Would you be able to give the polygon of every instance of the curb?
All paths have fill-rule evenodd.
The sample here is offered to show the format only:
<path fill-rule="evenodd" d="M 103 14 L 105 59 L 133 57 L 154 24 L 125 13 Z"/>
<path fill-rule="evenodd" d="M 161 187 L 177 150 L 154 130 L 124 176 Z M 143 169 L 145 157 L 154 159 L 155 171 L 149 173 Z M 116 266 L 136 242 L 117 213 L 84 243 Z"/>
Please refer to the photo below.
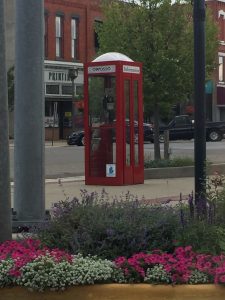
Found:
<path fill-rule="evenodd" d="M 152 179 L 162 179 L 177 178 L 194 177 L 194 166 L 187 166 L 185 167 L 178 167 L 158 168 L 144 169 L 144 178 L 145 180 Z M 45 184 L 57 184 L 73 182 L 84 182 L 85 180 L 85 176 L 71 176 L 73 177 L 69 177 L 61 178 L 61 177 L 49 179 L 45 179 Z M 208 167 L 207 168 L 207 175 L 212 175 L 216 173 L 223 174 L 225 174 L 225 163 L 220 163 L 222 164 L 213 164 Z M 14 182 L 11 182 L 11 186 L 14 186 Z"/>

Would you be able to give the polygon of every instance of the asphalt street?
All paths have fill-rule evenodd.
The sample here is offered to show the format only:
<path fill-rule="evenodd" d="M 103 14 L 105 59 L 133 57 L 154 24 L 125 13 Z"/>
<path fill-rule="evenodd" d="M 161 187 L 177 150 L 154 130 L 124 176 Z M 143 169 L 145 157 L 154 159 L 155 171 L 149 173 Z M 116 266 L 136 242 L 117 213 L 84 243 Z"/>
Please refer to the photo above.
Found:
<path fill-rule="evenodd" d="M 135 197 L 143 198 L 152 203 L 158 202 L 162 203 L 169 200 L 172 204 L 178 205 L 181 193 L 183 199 L 187 200 L 188 195 L 194 190 L 194 178 L 189 177 L 183 178 L 159 179 L 153 179 L 145 180 L 144 184 L 125 186 L 86 186 L 84 180 L 84 147 L 72 146 L 66 145 L 65 141 L 55 142 L 53 147 L 50 142 L 46 142 L 45 147 L 45 160 L 46 178 L 45 191 L 45 199 L 46 209 L 50 208 L 52 204 L 58 201 L 71 199 L 74 197 L 80 198 L 83 189 L 89 193 L 96 192 L 100 195 L 104 189 L 110 199 L 122 197 L 129 193 Z M 216 163 L 225 162 L 225 140 L 215 143 L 207 142 L 207 159 Z M 193 141 L 179 141 L 170 143 L 171 153 L 171 157 L 182 156 L 187 156 L 194 157 L 194 145 Z M 154 156 L 153 144 L 144 144 L 145 156 L 152 159 Z M 11 164 L 11 178 L 13 181 L 13 155 L 14 147 L 12 143 L 10 146 Z M 12 182 L 11 190 L 12 198 L 12 208 L 13 206 L 14 186 Z M 161 145 L 162 157 L 163 155 L 163 145 Z"/>
<path fill-rule="evenodd" d="M 45 170 L 46 178 L 60 178 L 78 176 L 84 175 L 84 146 L 68 146 L 65 141 L 61 141 L 57 142 L 54 142 L 53 147 L 50 142 L 46 142 L 45 147 Z M 207 142 L 207 160 L 213 163 L 220 163 L 225 162 L 225 140 L 219 142 Z M 194 141 L 177 141 L 175 142 L 170 142 L 171 157 L 190 157 L 194 158 Z M 145 159 L 154 159 L 154 145 L 149 143 L 144 144 Z M 10 150 L 10 166 L 11 180 L 13 180 L 13 172 L 14 166 L 13 155 L 14 147 L 11 143 Z M 161 152 L 163 158 L 163 144 L 161 144 Z"/>

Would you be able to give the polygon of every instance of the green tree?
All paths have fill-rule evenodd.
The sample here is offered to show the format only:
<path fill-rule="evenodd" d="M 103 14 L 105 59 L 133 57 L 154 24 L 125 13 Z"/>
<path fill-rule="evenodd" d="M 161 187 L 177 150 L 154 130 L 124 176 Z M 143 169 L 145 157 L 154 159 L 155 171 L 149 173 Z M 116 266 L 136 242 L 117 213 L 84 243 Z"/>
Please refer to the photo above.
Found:
<path fill-rule="evenodd" d="M 193 31 L 192 12 L 193 8 L 190 2 L 165 0 L 152 0 L 128 1 L 120 1 L 102 0 L 102 7 L 105 18 L 104 22 L 97 28 L 100 46 L 100 53 L 114 51 L 124 53 L 134 60 L 143 62 L 144 84 L 144 98 L 145 112 L 153 112 L 154 116 L 155 134 L 155 159 L 160 159 L 160 146 L 158 141 L 159 133 L 159 120 L 161 110 L 168 113 L 173 104 L 184 101 L 193 93 Z M 217 47 L 217 28 L 212 19 L 210 12 L 208 12 L 206 26 L 206 65 L 207 77 L 209 77 L 214 67 Z"/>

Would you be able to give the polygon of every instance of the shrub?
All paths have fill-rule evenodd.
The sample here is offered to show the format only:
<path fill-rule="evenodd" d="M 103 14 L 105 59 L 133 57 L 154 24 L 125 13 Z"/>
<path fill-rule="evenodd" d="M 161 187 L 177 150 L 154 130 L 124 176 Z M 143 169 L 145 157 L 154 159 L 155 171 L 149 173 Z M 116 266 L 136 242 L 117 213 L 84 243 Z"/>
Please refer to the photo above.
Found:
<path fill-rule="evenodd" d="M 79 285 L 109 282 L 125 282 L 123 272 L 111 261 L 105 259 L 101 259 L 96 256 L 90 256 L 84 257 L 80 254 L 75 256 L 71 256 L 65 252 L 58 249 L 40 248 L 40 242 L 37 240 L 26 239 L 21 241 L 8 241 L 0 245 L 0 287 L 16 284 L 21 286 L 25 286 L 30 289 L 42 291 L 46 289 L 57 290 L 62 290 L 71 285 Z"/>
<path fill-rule="evenodd" d="M 163 265 L 157 265 L 155 266 L 147 269 L 146 275 L 144 279 L 145 282 L 148 283 L 158 284 L 163 283 L 170 283 L 171 281 L 171 277 L 169 273 L 165 270 Z"/>
<path fill-rule="evenodd" d="M 120 196 L 120 198 L 110 199 L 107 193 L 103 190 L 101 194 L 93 193 L 89 194 L 83 189 L 80 200 L 74 199 L 71 201 L 62 201 L 54 205 L 51 211 L 52 219 L 44 226 L 37 231 L 37 235 L 43 244 L 52 247 L 58 247 L 74 254 L 82 253 L 84 255 L 98 255 L 102 258 L 113 259 L 118 256 L 123 255 L 127 257 L 131 256 L 135 252 L 146 252 L 157 248 L 165 251 L 172 252 L 175 246 L 183 246 L 192 245 L 193 249 L 197 252 L 218 254 L 225 251 L 225 223 L 224 219 L 225 211 L 225 190 L 222 185 L 223 181 L 218 174 L 215 177 L 211 178 L 208 185 L 206 198 L 202 198 L 198 205 L 194 204 L 193 194 L 189 196 L 188 204 L 183 202 L 181 197 L 178 205 L 174 207 L 166 205 L 154 206 L 148 205 L 144 198 L 139 200 L 129 193 Z"/>
<path fill-rule="evenodd" d="M 209 279 L 207 274 L 199 271 L 200 270 L 193 270 L 189 279 L 189 283 L 192 284 L 200 284 L 209 283 Z"/>
<path fill-rule="evenodd" d="M 163 250 L 172 251 L 174 247 L 173 242 L 179 221 L 177 212 L 174 208 L 165 206 L 157 206 L 143 205 L 144 201 L 140 201 L 128 193 L 122 199 L 115 199 L 110 202 L 106 193 L 104 192 L 100 195 L 96 193 L 89 194 L 84 190 L 80 201 L 76 199 L 69 202 L 63 201 L 54 205 L 52 213 L 53 217 L 47 226 L 38 230 L 37 235 L 44 245 L 51 247 L 58 247 L 66 250 L 74 254 L 82 253 L 84 255 L 97 255 L 103 258 L 112 259 L 122 254 L 126 256 L 130 256 L 135 252 L 144 251 L 148 251 L 155 248 L 159 248 Z"/>
<path fill-rule="evenodd" d="M 138 253 L 134 254 L 130 257 L 118 257 L 113 261 L 102 259 L 96 256 L 90 256 L 85 257 L 80 254 L 75 256 L 64 255 L 57 249 L 46 249 L 35 257 L 34 251 L 21 248 L 21 257 L 26 252 L 31 259 L 17 268 L 17 274 L 14 270 L 16 259 L 10 250 L 4 259 L 0 259 L 0 287 L 8 286 L 13 284 L 26 287 L 31 290 L 45 291 L 45 289 L 56 290 L 63 290 L 68 287 L 73 285 L 84 285 L 100 283 L 111 283 L 115 282 L 124 283 L 130 282 L 135 283 L 143 282 L 157 284 L 163 283 L 182 284 L 214 283 L 221 284 L 225 284 L 225 255 L 222 254 L 215 256 L 208 254 L 199 254 L 193 251 L 191 246 L 185 247 L 178 247 L 171 253 L 162 252 L 159 250 L 155 250 L 150 253 Z M 16 244 L 8 241 L 7 246 L 10 249 L 10 244 Z M 4 254 L 6 254 L 6 248 L 1 245 L 2 249 L 5 249 Z"/>
<path fill-rule="evenodd" d="M 180 221 L 181 225 L 177 231 L 176 241 L 177 240 L 176 246 L 192 245 L 194 250 L 203 253 L 208 253 L 217 254 L 225 251 L 225 223 L 224 219 L 225 211 L 225 200 L 224 177 L 216 173 L 213 177 L 208 178 L 206 187 L 207 191 L 205 197 L 200 198 L 197 205 L 194 204 L 193 194 L 189 195 L 188 206 L 183 204 L 180 200 Z"/>
<path fill-rule="evenodd" d="M 13 260 L 11 259 L 7 259 L 5 260 L 1 260 L 0 263 L 0 288 L 4 287 L 11 284 L 13 281 L 9 273 L 10 271 L 13 267 Z"/>
<path fill-rule="evenodd" d="M 63 290 L 67 287 L 73 285 L 88 285 L 96 283 L 101 283 L 112 282 L 116 267 L 111 261 L 105 260 L 100 259 L 96 257 L 83 257 L 80 255 L 74 256 L 72 263 L 65 260 L 60 261 L 56 261 L 53 257 L 47 254 L 40 256 L 27 264 L 21 268 L 21 276 L 17 277 L 16 284 L 28 287 L 29 289 L 42 291 L 48 288 L 52 290 Z"/>
<path fill-rule="evenodd" d="M 163 253 L 158 250 L 148 254 L 146 253 L 138 253 L 129 258 L 123 257 L 118 257 L 115 261 L 116 266 L 122 270 L 123 270 L 124 276 L 127 282 L 137 282 L 160 283 L 166 283 L 170 282 L 173 284 L 190 283 L 194 284 L 201 283 L 225 283 L 225 255 L 222 254 L 215 256 L 208 254 L 199 254 L 193 251 L 191 246 L 185 247 L 177 247 L 173 253 Z"/>
<path fill-rule="evenodd" d="M 52 290 L 56 290 L 61 289 L 62 291 L 66 287 L 74 284 L 74 272 L 72 264 L 67 261 L 62 261 L 58 262 L 51 256 L 49 254 L 45 255 L 42 255 L 38 257 L 31 262 L 30 262 L 25 265 L 20 269 L 21 274 L 16 280 L 17 285 L 25 286 L 32 290 L 36 290 L 43 291 L 48 288 Z"/>
<path fill-rule="evenodd" d="M 191 166 L 195 165 L 194 164 L 194 162 L 192 158 L 188 157 L 176 157 L 171 159 L 153 160 L 149 160 L 145 159 L 144 163 L 144 167 L 147 168 L 157 168 L 174 167 Z"/>
<path fill-rule="evenodd" d="M 92 256 L 84 257 L 82 255 L 79 255 L 75 256 L 73 261 L 74 277 L 74 283 L 80 285 L 80 284 L 84 285 L 86 284 L 103 283 L 109 282 L 112 280 L 114 272 L 115 266 L 111 261 L 104 259 L 99 259 L 97 256 L 91 257 Z"/>
<path fill-rule="evenodd" d="M 195 258 L 195 254 L 190 246 L 184 248 L 180 247 L 176 248 L 175 252 L 171 254 L 167 253 L 162 253 L 159 251 L 155 251 L 149 254 L 141 253 L 136 254 L 129 258 L 120 257 L 115 260 L 115 264 L 124 271 L 124 275 L 128 282 L 142 282 L 146 277 L 147 282 L 150 274 L 151 276 L 150 280 L 162 279 L 169 280 L 173 283 L 187 283 L 191 273 L 192 268 Z M 162 268 L 158 266 L 163 266 L 163 270 Z"/>
<path fill-rule="evenodd" d="M 177 240 L 176 245 L 179 246 L 185 246 L 191 244 L 194 250 L 203 253 L 208 253 L 217 254 L 225 251 L 225 229 L 221 226 L 217 225 L 209 224 L 204 220 L 193 220 L 187 223 L 186 223 L 184 227 L 180 227 L 176 239 Z"/>

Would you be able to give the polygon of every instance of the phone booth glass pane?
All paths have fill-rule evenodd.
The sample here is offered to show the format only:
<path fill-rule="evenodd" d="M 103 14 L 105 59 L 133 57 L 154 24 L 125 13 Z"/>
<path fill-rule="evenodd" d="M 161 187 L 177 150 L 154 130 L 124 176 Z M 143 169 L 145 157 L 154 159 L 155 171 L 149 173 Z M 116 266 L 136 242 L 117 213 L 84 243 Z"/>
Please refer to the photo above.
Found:
<path fill-rule="evenodd" d="M 115 76 L 91 76 L 88 81 L 89 105 L 89 117 L 90 139 L 90 176 L 97 177 L 116 177 L 116 149 L 115 128 L 116 124 L 115 120 L 116 106 L 116 91 Z"/>
<path fill-rule="evenodd" d="M 126 165 L 129 166 L 130 164 L 130 159 L 131 161 L 130 154 L 131 156 L 130 147 L 130 80 L 126 79 L 124 83 L 124 89 L 125 107 L 125 123 L 126 141 Z"/>
<path fill-rule="evenodd" d="M 133 84 L 134 102 L 134 139 L 135 151 L 134 155 L 135 161 L 135 165 L 138 165 L 139 163 L 139 124 L 138 119 L 139 121 L 138 104 L 138 81 L 136 80 L 134 80 Z"/>

